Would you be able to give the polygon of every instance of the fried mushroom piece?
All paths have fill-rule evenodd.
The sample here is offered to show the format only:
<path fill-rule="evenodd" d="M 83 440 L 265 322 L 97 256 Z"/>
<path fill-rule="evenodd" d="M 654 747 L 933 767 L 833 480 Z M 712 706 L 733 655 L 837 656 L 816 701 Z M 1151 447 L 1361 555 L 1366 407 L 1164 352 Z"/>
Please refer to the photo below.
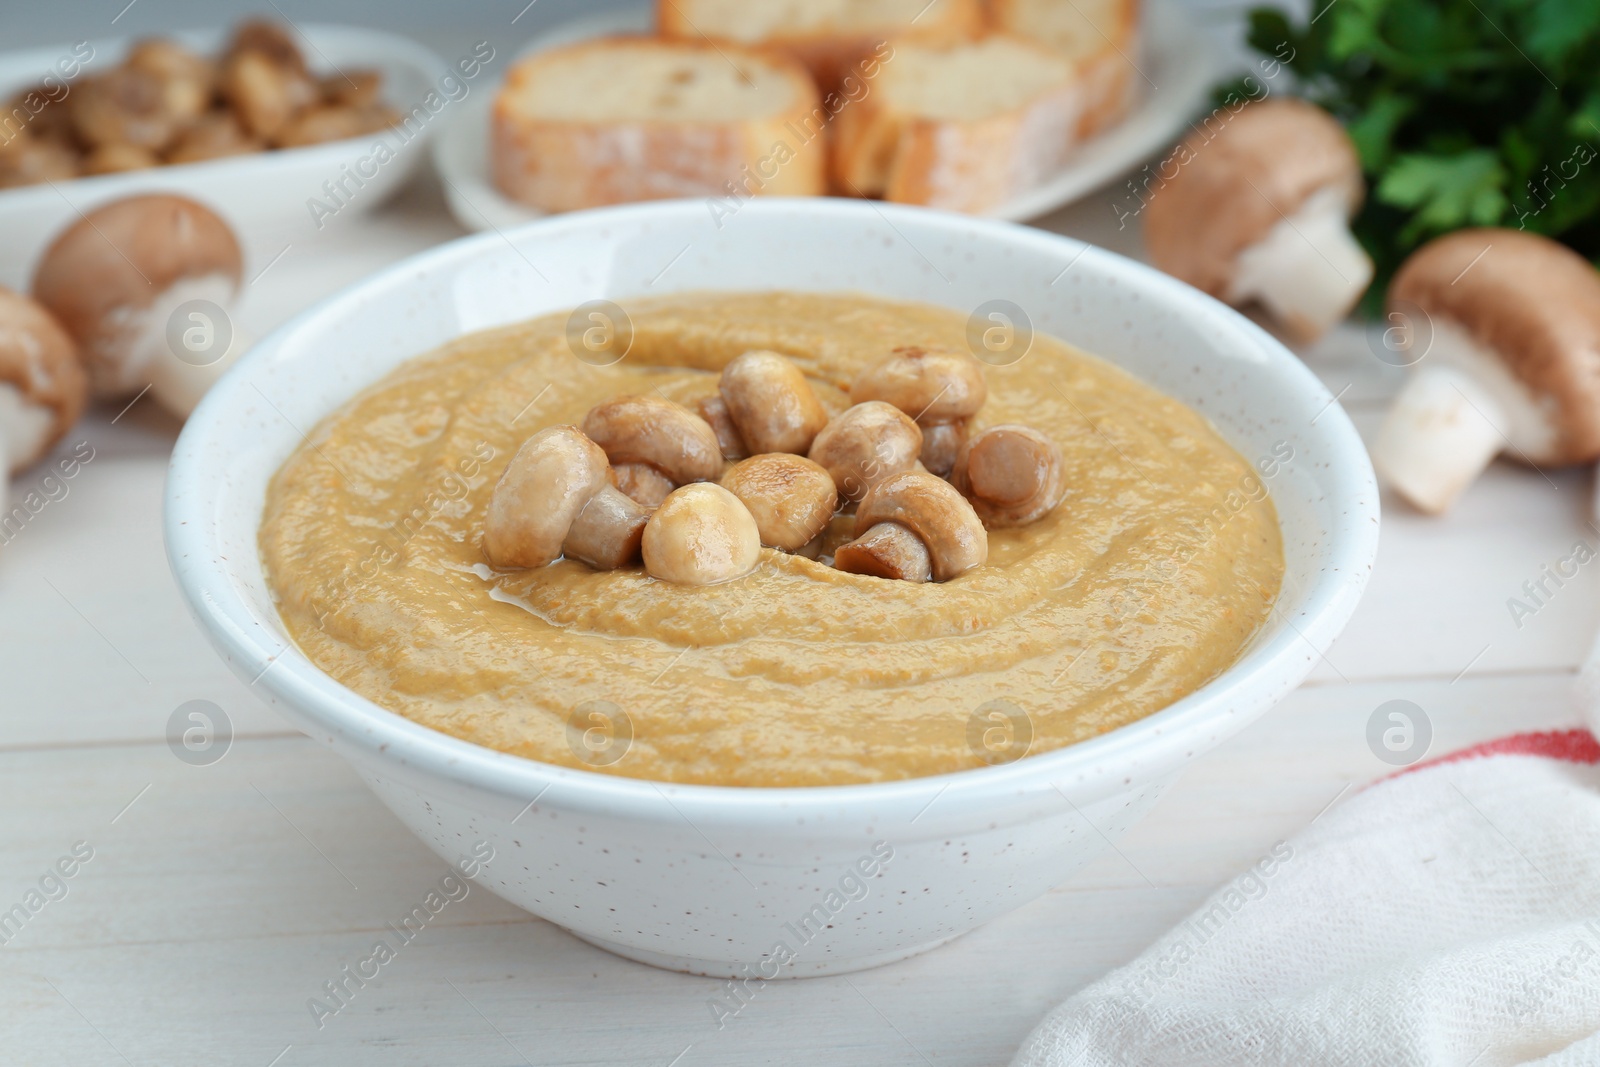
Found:
<path fill-rule="evenodd" d="M 857 510 L 854 531 L 857 539 L 835 551 L 835 566 L 843 570 L 867 560 L 879 561 L 889 555 L 879 546 L 902 536 L 896 531 L 872 531 L 881 524 L 894 524 L 912 533 L 927 549 L 933 581 L 945 582 L 987 561 L 987 532 L 970 503 L 946 481 L 926 472 L 906 471 L 879 482 L 865 495 Z"/>
<path fill-rule="evenodd" d="M 829 422 L 816 436 L 808 457 L 827 470 L 834 480 L 840 499 L 858 502 L 878 481 L 915 467 L 922 448 L 922 431 L 910 417 L 889 403 L 874 400 L 854 405 Z"/>
<path fill-rule="evenodd" d="M 757 350 L 744 353 L 728 363 L 721 373 L 719 391 L 741 439 L 752 454 L 784 452 L 805 455 L 818 433 L 828 422 L 828 415 L 800 370 L 790 359 L 774 351 Z"/>
<path fill-rule="evenodd" d="M 837 506 L 836 486 L 830 473 L 812 460 L 788 453 L 769 453 L 746 459 L 730 467 L 722 476 L 720 484 L 741 500 L 755 519 L 762 544 L 787 552 L 797 552 L 815 539 L 827 526 Z"/>
<path fill-rule="evenodd" d="M 682 405 L 655 395 L 630 395 L 610 399 L 589 410 L 580 427 L 589 438 L 602 447 L 613 464 L 643 463 L 657 470 L 678 486 L 718 477 L 724 463 L 715 433 L 706 421 Z"/>
<path fill-rule="evenodd" d="M 716 483 L 700 482 L 677 488 L 649 518 L 642 540 L 642 553 L 647 573 L 656 578 L 682 585 L 703 586 L 734 580 L 749 574 L 759 562 L 760 536 L 755 519 L 737 496 Z"/>
<path fill-rule="evenodd" d="M 961 448 L 949 480 L 970 502 L 985 526 L 991 529 L 1026 525 L 1044 517 L 1060 503 L 1065 493 L 1065 481 L 1060 450 L 1045 434 L 1026 426 L 1007 424 L 986 429 Z"/>

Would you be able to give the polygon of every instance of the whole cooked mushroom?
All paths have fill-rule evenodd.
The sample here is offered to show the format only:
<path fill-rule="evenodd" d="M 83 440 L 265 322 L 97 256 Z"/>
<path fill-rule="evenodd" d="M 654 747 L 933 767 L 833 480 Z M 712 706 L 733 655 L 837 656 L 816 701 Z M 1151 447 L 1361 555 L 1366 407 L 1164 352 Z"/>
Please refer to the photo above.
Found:
<path fill-rule="evenodd" d="M 1362 201 L 1364 186 L 1358 155 L 1348 134 L 1328 112 L 1302 100 L 1283 98 L 1250 104 L 1226 120 L 1219 131 L 1197 129 L 1175 151 L 1176 172 L 1154 191 L 1144 210 L 1144 237 L 1153 263 L 1160 269 L 1235 306 L 1258 303 L 1297 340 L 1313 341 L 1348 313 L 1372 279 L 1373 263 L 1349 231 L 1349 220 Z"/>
<path fill-rule="evenodd" d="M 1393 404 L 1371 451 L 1374 465 L 1386 481 L 1417 507 L 1429 513 L 1442 513 L 1502 450 L 1533 465 L 1588 463 L 1600 457 L 1600 277 L 1585 259 L 1553 240 L 1512 229 L 1467 229 L 1438 238 L 1413 253 L 1400 268 L 1387 292 L 1392 335 L 1415 367 Z"/>
<path fill-rule="evenodd" d="M 186 416 L 209 387 L 242 351 L 245 341 L 226 316 L 240 283 L 242 264 L 239 244 L 230 226 L 204 205 L 176 195 L 154 194 L 129 197 L 95 208 L 55 239 L 40 260 L 33 279 L 33 295 L 51 311 L 76 340 L 97 396 L 116 396 L 149 387 L 153 396 L 177 415 Z"/>
<path fill-rule="evenodd" d="M 539 568 L 567 555 L 601 569 L 616 569 L 636 560 L 649 511 L 609 485 L 606 454 L 572 425 L 559 425 L 536 432 L 519 448 L 491 492 L 482 546 L 490 565 L 501 568 Z"/>
<path fill-rule="evenodd" d="M 853 405 L 831 421 L 815 436 L 808 458 L 823 467 L 833 478 L 840 498 L 847 501 L 860 501 L 871 487 L 886 478 L 914 468 L 922 448 L 922 432 L 912 418 L 893 405 L 882 401 L 871 400 Z"/>
<path fill-rule="evenodd" d="M 675 486 L 717 478 L 724 461 L 714 432 L 704 419 L 682 405 L 658 396 L 628 395 L 607 400 L 588 411 L 581 425 L 583 432 L 600 447 L 619 469 L 628 464 L 642 464 L 654 469 Z"/>
<path fill-rule="evenodd" d="M 655 510 L 644 529 L 642 550 L 645 567 L 651 576 L 678 584 L 702 586 L 721 583 L 745 576 L 755 569 L 760 554 L 760 536 L 756 520 L 736 495 L 716 483 L 702 482 L 680 486 Z"/>
<path fill-rule="evenodd" d="M 1026 426 L 1006 424 L 986 429 L 963 445 L 949 478 L 956 489 L 969 499 L 984 525 L 990 529 L 1027 525 L 1046 515 L 1062 501 L 1066 486 L 1060 449 L 1043 433 Z"/>
<path fill-rule="evenodd" d="M 768 453 L 746 459 L 732 466 L 723 474 L 720 483 L 743 502 L 756 522 L 762 544 L 787 552 L 796 552 L 812 542 L 827 526 L 837 506 L 836 488 L 831 474 L 818 464 L 804 457 L 787 453 Z"/>
<path fill-rule="evenodd" d="M 786 452 L 804 455 L 817 434 L 828 422 L 827 414 L 800 370 L 792 361 L 777 352 L 757 350 L 744 353 L 728 363 L 722 371 L 719 382 L 719 393 L 741 440 L 751 454 Z"/>
<path fill-rule="evenodd" d="M 87 402 L 87 378 L 77 358 L 75 343 L 44 307 L 27 297 L 0 286 L 0 512 L 4 512 L 8 477 L 39 459 L 54 446 L 78 418 Z"/>
<path fill-rule="evenodd" d="M 929 471 L 942 477 L 949 473 L 965 437 L 971 416 L 981 409 L 988 395 L 982 366 L 969 353 L 903 345 L 864 369 L 850 390 L 853 402 L 878 401 L 888 402 L 912 418 L 923 431 L 920 459 Z"/>
<path fill-rule="evenodd" d="M 856 514 L 854 540 L 836 549 L 833 563 L 839 570 L 919 581 L 947 581 L 987 561 L 987 532 L 971 504 L 946 481 L 923 471 L 906 471 L 876 483 L 861 501 Z M 918 556 L 906 539 L 907 532 L 925 547 L 928 561 L 927 573 L 917 574 Z"/>

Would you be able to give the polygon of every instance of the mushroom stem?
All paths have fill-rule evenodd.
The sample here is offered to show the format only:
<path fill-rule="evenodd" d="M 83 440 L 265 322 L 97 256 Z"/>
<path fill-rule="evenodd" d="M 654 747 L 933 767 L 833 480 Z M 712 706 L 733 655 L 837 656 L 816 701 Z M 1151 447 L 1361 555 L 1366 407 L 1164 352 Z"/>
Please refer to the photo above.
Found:
<path fill-rule="evenodd" d="M 1505 438 L 1498 427 L 1506 423 L 1507 411 L 1496 395 L 1475 376 L 1453 365 L 1436 363 L 1416 371 L 1398 395 L 1370 452 L 1373 463 L 1385 480 L 1419 509 L 1432 514 L 1444 512 L 1505 446 Z"/>
<path fill-rule="evenodd" d="M 1228 300 L 1236 305 L 1255 299 L 1296 337 L 1307 341 L 1319 336 L 1348 313 L 1373 278 L 1373 263 L 1348 229 L 1346 192 L 1339 186 L 1328 186 L 1309 197 L 1299 210 L 1276 223 L 1263 239 L 1239 253 L 1236 272 Z"/>
<path fill-rule="evenodd" d="M 148 363 L 152 397 L 170 412 L 181 418 L 187 418 L 205 394 L 238 359 L 249 346 L 250 341 L 235 332 L 222 356 L 208 364 L 194 365 L 181 360 L 164 348 Z"/>

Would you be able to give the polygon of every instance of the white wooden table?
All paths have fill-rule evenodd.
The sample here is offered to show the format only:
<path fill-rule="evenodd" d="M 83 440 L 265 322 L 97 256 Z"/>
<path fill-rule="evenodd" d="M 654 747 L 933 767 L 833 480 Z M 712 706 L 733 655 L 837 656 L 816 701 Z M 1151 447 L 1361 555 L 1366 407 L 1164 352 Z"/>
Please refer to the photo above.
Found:
<path fill-rule="evenodd" d="M 1161 807 L 1101 860 L 1041 900 L 924 957 L 858 975 L 773 984 L 721 1031 L 706 1004 L 721 984 L 625 963 L 479 890 L 441 914 L 383 975 L 319 1030 L 306 1004 L 330 975 L 365 952 L 384 924 L 407 911 L 444 869 L 327 749 L 292 732 L 228 674 L 189 619 L 168 572 L 160 540 L 160 494 L 175 425 L 144 400 L 125 413 L 95 411 L 63 448 L 87 440 L 96 456 L 0 555 L 0 911 L 19 901 L 79 841 L 94 855 L 0 952 L 0 1061 L 9 1064 L 243 1065 L 468 1064 L 1002 1063 L 1049 1006 L 1137 953 L 1234 872 L 1307 823 L 1350 786 L 1391 770 L 1367 749 L 1366 720 L 1384 700 L 1414 700 L 1432 721 L 1435 753 L 1510 732 L 1575 724 L 1568 686 L 1600 618 L 1592 565 L 1517 627 L 1505 602 L 1579 541 L 1600 545 L 1600 533 L 1586 524 L 1589 478 L 1495 466 L 1447 519 L 1427 521 L 1386 497 L 1382 547 L 1370 589 L 1347 633 L 1302 689 L 1233 740 L 1198 761 Z M 294 243 L 247 291 L 239 319 L 257 337 L 314 299 L 407 253 L 458 234 L 426 180 L 376 215 Z M 1349 327 L 1307 357 L 1369 434 L 1398 374 L 1370 354 L 1361 331 Z M 168 716 L 191 698 L 222 706 L 237 733 L 227 757 L 205 768 L 181 763 L 165 741 Z M 1135 255 L 1134 230 L 1118 231 L 1104 195 L 1046 221 L 1049 226 Z M 253 276 L 282 244 L 248 249 Z M 17 480 L 15 495 L 38 485 L 38 470 Z"/>

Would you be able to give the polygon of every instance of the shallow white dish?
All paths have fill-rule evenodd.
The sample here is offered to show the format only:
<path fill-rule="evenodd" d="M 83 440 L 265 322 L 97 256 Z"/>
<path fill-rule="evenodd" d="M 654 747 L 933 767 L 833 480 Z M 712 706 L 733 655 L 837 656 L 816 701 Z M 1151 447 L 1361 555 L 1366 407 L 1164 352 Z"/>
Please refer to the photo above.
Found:
<path fill-rule="evenodd" d="M 259 343 L 205 398 L 178 439 L 168 482 L 165 529 L 171 567 L 198 621 L 234 671 L 295 725 L 342 753 L 399 818 L 448 861 L 488 846 L 496 856 L 477 880 L 509 900 L 619 954 L 656 965 L 720 976 L 758 968 L 779 940 L 798 951 L 783 975 L 843 972 L 897 959 L 935 945 L 1037 897 L 1062 882 L 1149 809 L 1186 763 L 1255 719 L 1301 681 L 1347 621 L 1366 583 L 1377 544 L 1378 494 L 1363 445 L 1333 397 L 1286 348 L 1228 307 L 1152 269 L 1063 237 L 1012 225 L 889 205 L 823 198 L 753 200 L 718 228 L 697 201 L 667 201 L 570 214 L 504 233 L 466 237 L 410 258 L 301 315 Z M 262 570 L 256 537 L 269 478 L 321 419 L 402 362 L 465 334 L 598 299 L 697 289 L 859 291 L 971 310 L 999 295 L 1024 307 L 1036 328 L 1101 354 L 1206 415 L 1247 459 L 1294 453 L 1269 484 L 1282 521 L 1287 570 L 1278 610 L 1238 663 L 1205 687 L 1153 716 L 1087 742 L 993 768 L 885 784 L 775 790 L 668 785 L 556 767 L 492 751 L 421 727 L 345 689 L 311 663 L 286 636 Z M 833 910 L 828 893 L 876 846 L 894 851 L 862 899 Z M 830 929 L 799 947 L 789 928 L 821 906 Z"/>
<path fill-rule="evenodd" d="M 137 193 L 158 191 L 180 193 L 207 204 L 228 220 L 248 245 L 280 247 L 331 223 L 329 215 L 314 212 L 308 203 L 315 197 L 341 214 L 367 213 L 402 184 L 425 157 L 426 145 L 450 108 L 463 105 L 451 103 L 436 115 L 423 108 L 427 121 L 413 120 L 415 135 L 406 140 L 394 130 L 321 145 L 0 190 L 0 285 L 26 289 L 36 259 L 55 235 L 97 204 Z M 376 30 L 335 25 L 297 24 L 298 40 L 310 68 L 321 76 L 339 69 L 371 68 L 383 73 L 383 100 L 405 114 L 420 106 L 451 68 L 433 52 L 406 38 Z M 0 100 L 35 84 L 75 47 L 63 45 L 0 53 Z M 380 140 L 389 146 L 395 157 L 382 165 L 370 164 L 360 187 L 345 179 L 350 195 L 332 202 L 322 183 L 340 181 L 345 168 L 355 168 Z M 88 41 L 93 51 L 77 80 L 108 71 L 123 58 L 132 38 Z M 231 30 L 203 30 L 162 34 L 210 56 L 221 50 Z"/>
<path fill-rule="evenodd" d="M 1173 144 L 1203 103 L 1220 67 L 1210 38 L 1197 28 L 1181 6 L 1158 0 L 1146 5 L 1141 56 L 1136 57 L 1140 98 L 1126 120 L 1078 147 L 1067 166 L 1042 185 L 986 215 L 1013 221 L 1029 221 L 1065 207 Z M 494 185 L 489 172 L 489 115 L 496 86 L 466 104 L 433 144 L 434 165 L 443 180 L 450 211 L 469 230 L 502 229 L 544 217 L 539 210 L 506 197 Z M 643 7 L 623 12 L 577 20 L 534 39 L 522 51 L 522 55 L 605 34 L 651 32 L 654 17 Z"/>

